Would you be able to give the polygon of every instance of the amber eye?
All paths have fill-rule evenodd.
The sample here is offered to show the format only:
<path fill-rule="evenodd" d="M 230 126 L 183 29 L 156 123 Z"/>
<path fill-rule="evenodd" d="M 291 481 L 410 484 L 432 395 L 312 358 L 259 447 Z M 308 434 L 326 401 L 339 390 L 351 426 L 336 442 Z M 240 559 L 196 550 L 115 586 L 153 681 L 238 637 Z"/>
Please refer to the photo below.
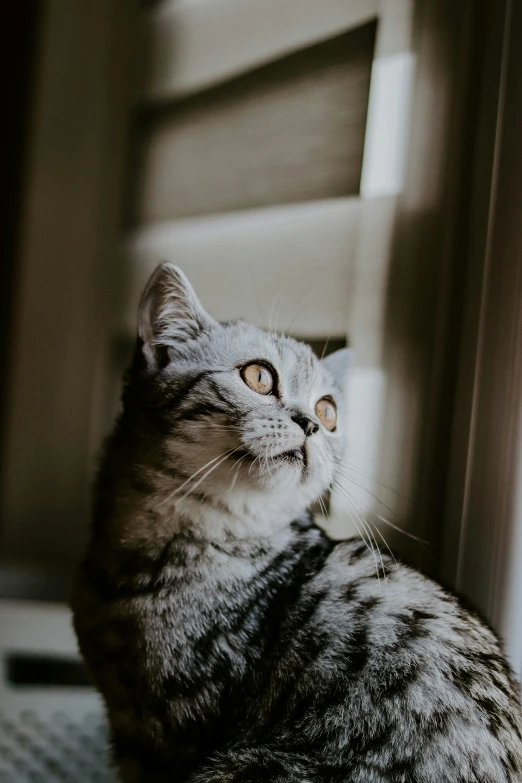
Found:
<path fill-rule="evenodd" d="M 327 430 L 332 431 L 336 428 L 337 420 L 337 411 L 334 401 L 328 398 L 321 398 L 316 405 L 315 410 L 318 417 L 323 425 Z"/>
<path fill-rule="evenodd" d="M 274 387 L 274 376 L 270 369 L 264 365 L 256 363 L 245 365 L 241 370 L 241 375 L 245 383 L 254 391 L 263 395 L 267 395 L 271 393 Z"/>

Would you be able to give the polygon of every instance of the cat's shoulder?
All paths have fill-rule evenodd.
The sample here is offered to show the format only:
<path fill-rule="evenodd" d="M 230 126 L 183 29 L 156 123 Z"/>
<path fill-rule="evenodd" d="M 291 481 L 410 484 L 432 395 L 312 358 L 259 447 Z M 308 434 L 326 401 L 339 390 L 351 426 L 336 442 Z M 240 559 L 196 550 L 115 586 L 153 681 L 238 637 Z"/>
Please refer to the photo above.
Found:
<path fill-rule="evenodd" d="M 459 595 L 400 560 L 359 538 L 353 538 L 334 543 L 321 572 L 317 574 L 317 582 L 328 588 L 337 604 L 342 600 L 348 608 L 359 607 L 370 612 L 376 621 L 386 626 L 393 624 L 412 624 L 441 639 L 455 634 L 455 638 L 471 633 L 474 637 L 497 645 L 498 639 L 486 620 Z"/>

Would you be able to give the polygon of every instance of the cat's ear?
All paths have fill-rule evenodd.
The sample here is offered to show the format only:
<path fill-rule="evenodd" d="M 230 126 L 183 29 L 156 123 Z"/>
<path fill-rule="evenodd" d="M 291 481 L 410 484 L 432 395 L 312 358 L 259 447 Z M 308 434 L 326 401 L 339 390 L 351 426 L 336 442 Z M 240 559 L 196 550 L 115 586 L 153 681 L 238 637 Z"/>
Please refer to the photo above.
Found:
<path fill-rule="evenodd" d="M 193 339 L 216 323 L 202 306 L 187 278 L 179 268 L 164 262 L 153 273 L 146 286 L 140 302 L 138 316 L 138 335 L 141 341 L 143 353 L 148 365 L 156 367 L 164 366 L 167 361 L 169 346 L 174 348 L 177 344 Z"/>
<path fill-rule="evenodd" d="M 322 361 L 323 365 L 331 375 L 339 388 L 344 390 L 346 386 L 348 373 L 353 364 L 354 355 L 352 350 L 347 348 L 342 348 L 325 357 Z"/>

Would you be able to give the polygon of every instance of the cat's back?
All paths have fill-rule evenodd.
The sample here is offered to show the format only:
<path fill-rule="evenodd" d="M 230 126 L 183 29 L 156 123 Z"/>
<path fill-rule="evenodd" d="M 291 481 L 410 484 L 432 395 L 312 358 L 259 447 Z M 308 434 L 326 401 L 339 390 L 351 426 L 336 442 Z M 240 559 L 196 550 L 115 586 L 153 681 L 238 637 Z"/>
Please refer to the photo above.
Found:
<path fill-rule="evenodd" d="M 389 769 L 390 762 L 415 776 L 412 780 L 465 780 L 522 781 L 522 724 L 518 688 L 505 662 L 497 637 L 475 614 L 467 610 L 456 597 L 419 573 L 369 548 L 358 539 L 338 543 L 302 594 L 296 610 L 290 615 L 285 633 L 287 656 L 299 673 L 284 722 L 288 726 L 298 724 L 308 742 L 328 750 L 330 764 L 354 769 L 354 780 L 370 780 L 368 769 Z"/>

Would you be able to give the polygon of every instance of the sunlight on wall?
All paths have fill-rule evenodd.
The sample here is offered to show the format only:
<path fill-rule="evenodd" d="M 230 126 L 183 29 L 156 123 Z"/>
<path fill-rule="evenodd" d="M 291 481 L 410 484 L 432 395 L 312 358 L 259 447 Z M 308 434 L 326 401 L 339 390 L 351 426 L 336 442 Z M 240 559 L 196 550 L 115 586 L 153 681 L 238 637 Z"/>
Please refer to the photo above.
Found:
<path fill-rule="evenodd" d="M 361 185 L 361 196 L 365 198 L 399 193 L 402 189 L 408 138 L 410 106 L 415 60 L 411 52 L 401 52 L 396 54 L 375 60 L 372 67 L 372 85 L 369 104 L 364 158 Z"/>

